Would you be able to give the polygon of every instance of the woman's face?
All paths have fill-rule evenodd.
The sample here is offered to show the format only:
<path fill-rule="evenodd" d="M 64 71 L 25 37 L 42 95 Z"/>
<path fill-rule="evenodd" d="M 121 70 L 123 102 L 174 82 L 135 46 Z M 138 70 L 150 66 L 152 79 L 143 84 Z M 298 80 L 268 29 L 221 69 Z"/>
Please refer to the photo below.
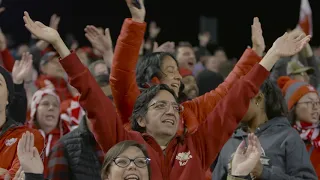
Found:
<path fill-rule="evenodd" d="M 256 117 L 258 113 L 262 113 L 261 112 L 262 107 L 264 107 L 264 96 L 262 92 L 260 91 L 255 97 L 250 100 L 249 106 L 247 112 L 244 117 L 243 116 L 242 122 L 248 122 L 252 120 Z"/>
<path fill-rule="evenodd" d="M 52 95 L 45 95 L 41 100 L 37 109 L 37 122 L 38 122 L 41 129 L 48 128 L 56 128 L 59 120 L 60 109 L 60 105 L 56 97 Z"/>
<path fill-rule="evenodd" d="M 133 146 L 127 149 L 116 158 L 115 159 L 111 165 L 108 172 L 109 172 L 106 179 L 104 180 L 149 180 L 148 169 L 146 164 L 145 163 L 146 158 L 142 151 L 138 148 Z M 132 161 L 127 165 L 128 159 L 132 160 L 136 160 L 134 162 Z"/>
<path fill-rule="evenodd" d="M 181 82 L 180 82 L 182 78 L 179 72 L 179 70 L 176 62 L 172 57 L 168 56 L 166 56 L 162 61 L 161 68 L 160 66 L 162 73 L 163 71 L 162 77 L 160 80 L 161 83 L 164 84 L 168 85 L 176 94 L 177 95 L 179 94 L 179 90 L 180 88 Z"/>
<path fill-rule="evenodd" d="M 304 95 L 298 102 L 296 106 L 296 113 L 298 120 L 310 123 L 317 123 L 319 122 L 320 108 L 320 103 L 318 94 L 313 92 L 311 92 L 309 93 Z"/>

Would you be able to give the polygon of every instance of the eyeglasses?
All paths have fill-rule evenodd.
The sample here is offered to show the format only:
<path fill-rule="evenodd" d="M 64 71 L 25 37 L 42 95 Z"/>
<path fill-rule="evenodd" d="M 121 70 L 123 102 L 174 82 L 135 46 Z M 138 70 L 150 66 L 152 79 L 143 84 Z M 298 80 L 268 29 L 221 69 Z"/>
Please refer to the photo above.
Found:
<path fill-rule="evenodd" d="M 185 108 L 181 105 L 175 102 L 171 102 L 163 100 L 159 101 L 154 100 L 156 101 L 153 101 L 149 107 L 150 109 L 150 107 L 154 107 L 155 109 L 165 111 L 169 111 L 170 105 L 173 107 L 174 111 L 179 112 L 177 113 L 181 113 L 184 109 Z"/>
<path fill-rule="evenodd" d="M 133 162 L 137 167 L 142 168 L 146 167 L 149 163 L 150 163 L 151 159 L 143 157 L 139 157 L 134 159 L 132 159 L 125 157 L 118 157 L 113 160 L 116 165 L 122 168 L 124 168 L 128 167 L 131 162 Z"/>
<path fill-rule="evenodd" d="M 315 107 L 319 107 L 320 105 L 320 101 L 308 101 L 304 102 L 301 102 L 296 104 L 307 104 L 307 106 L 311 106 L 310 105 L 314 108 Z"/>

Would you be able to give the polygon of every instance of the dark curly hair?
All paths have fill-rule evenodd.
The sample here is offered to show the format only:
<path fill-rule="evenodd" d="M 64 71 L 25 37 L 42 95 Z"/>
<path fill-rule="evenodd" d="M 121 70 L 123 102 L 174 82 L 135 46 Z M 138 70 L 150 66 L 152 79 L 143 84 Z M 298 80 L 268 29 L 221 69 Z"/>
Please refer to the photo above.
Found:
<path fill-rule="evenodd" d="M 137 131 L 141 133 L 147 132 L 146 131 L 145 127 L 141 127 L 138 123 L 137 120 L 140 118 L 144 118 L 148 110 L 148 105 L 153 98 L 162 90 L 165 90 L 172 94 L 177 102 L 178 102 L 177 98 L 173 90 L 168 87 L 168 86 L 164 84 L 159 84 L 161 85 L 155 85 L 149 88 L 142 91 L 142 92 L 137 99 L 135 104 L 134 107 L 132 115 L 130 119 L 131 121 L 131 129 Z"/>

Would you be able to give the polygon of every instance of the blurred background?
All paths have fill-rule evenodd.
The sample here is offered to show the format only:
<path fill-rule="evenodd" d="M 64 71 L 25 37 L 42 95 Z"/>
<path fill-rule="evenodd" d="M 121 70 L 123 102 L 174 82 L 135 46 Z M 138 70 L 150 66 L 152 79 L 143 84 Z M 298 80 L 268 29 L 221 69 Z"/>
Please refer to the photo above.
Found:
<path fill-rule="evenodd" d="M 230 58 L 234 57 L 238 58 L 246 47 L 251 44 L 251 31 L 250 27 L 254 16 L 258 16 L 261 22 L 267 47 L 268 49 L 273 41 L 287 30 L 295 28 L 299 20 L 300 0 L 264 0 L 258 1 L 248 0 L 244 1 L 200 0 L 185 1 L 177 0 L 145 0 L 147 11 L 147 22 L 155 21 L 162 30 L 156 40 L 160 43 L 170 40 L 175 42 L 184 41 L 188 41 L 194 46 L 198 45 L 198 33 L 209 28 L 215 33 L 212 42 L 208 47 L 212 49 L 218 45 L 224 47 L 227 53 Z M 35 20 L 39 20 L 48 25 L 51 15 L 55 13 L 62 17 L 59 28 L 59 32 L 64 36 L 71 32 L 79 42 L 80 46 L 89 44 L 84 35 L 84 27 L 90 24 L 103 27 L 109 27 L 111 32 L 112 38 L 115 43 L 121 27 L 123 20 L 130 15 L 124 0 L 83 0 L 79 1 L 69 0 L 57 0 L 53 1 L 37 0 L 2 0 L 2 6 L 6 7 L 6 11 L 0 15 L 0 26 L 5 34 L 10 34 L 16 45 L 24 42 L 28 42 L 30 35 L 24 27 L 22 18 L 24 10 L 27 10 Z M 316 46 L 320 45 L 320 35 L 316 32 L 320 30 L 320 1 L 316 0 L 310 0 L 313 16 L 313 36 L 311 45 Z"/>

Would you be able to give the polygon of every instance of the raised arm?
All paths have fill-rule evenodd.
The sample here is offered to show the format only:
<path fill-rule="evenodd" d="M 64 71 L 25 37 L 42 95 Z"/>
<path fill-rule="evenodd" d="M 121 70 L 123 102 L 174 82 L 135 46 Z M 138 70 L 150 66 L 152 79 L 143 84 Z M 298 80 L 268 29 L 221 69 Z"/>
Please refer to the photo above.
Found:
<path fill-rule="evenodd" d="M 205 169 L 209 167 L 216 157 L 222 147 L 231 136 L 238 124 L 243 118 L 248 110 L 250 101 L 259 91 L 260 87 L 267 78 L 272 67 L 281 56 L 290 56 L 300 51 L 306 43 L 310 40 L 310 36 L 303 38 L 293 38 L 285 34 L 285 35 L 277 39 L 273 46 L 259 64 L 255 65 L 253 69 L 246 75 L 236 82 L 228 94 L 223 100 L 219 102 L 215 109 L 210 113 L 206 120 L 192 136 L 197 145 L 198 153 L 203 163 Z"/>
<path fill-rule="evenodd" d="M 208 115 L 215 107 L 219 102 L 222 99 L 228 94 L 231 88 L 240 77 L 246 75 L 252 68 L 256 63 L 260 62 L 261 58 L 260 56 L 262 55 L 265 48 L 264 40 L 262 34 L 261 25 L 258 18 L 254 18 L 254 21 L 252 27 L 252 35 L 253 49 L 247 49 L 244 53 L 241 58 L 232 71 L 221 85 L 219 85 L 216 89 L 209 92 L 199 97 L 187 102 L 183 103 L 185 110 L 183 114 L 183 118 L 190 133 L 194 132 L 198 126 L 200 124 L 204 121 Z M 191 122 L 187 119 L 197 119 L 198 122 Z"/>
<path fill-rule="evenodd" d="M 25 25 L 29 31 L 39 38 L 52 44 L 59 54 L 63 59 L 59 61 L 67 73 L 69 77 L 71 85 L 77 89 L 81 95 L 79 102 L 86 111 L 87 112 L 87 116 L 91 121 L 93 126 L 95 138 L 105 152 L 106 152 L 115 144 L 120 141 L 125 140 L 126 136 L 126 132 L 123 127 L 122 122 L 118 118 L 117 114 L 111 101 L 108 97 L 106 97 L 90 72 L 81 62 L 75 53 L 71 53 L 60 37 L 57 31 L 44 25 L 40 22 L 33 22 L 26 11 L 25 13 L 24 20 L 26 24 Z"/>
<path fill-rule="evenodd" d="M 146 23 L 144 21 L 145 15 L 145 11 L 144 6 L 142 0 L 139 0 L 141 4 L 141 9 L 135 8 L 131 0 L 126 0 L 128 6 L 132 15 L 132 19 L 126 19 L 123 24 L 122 29 L 115 48 L 114 57 L 110 78 L 110 83 L 115 105 L 118 113 L 121 119 L 124 124 L 128 123 L 129 117 L 131 116 L 134 104 L 140 92 L 136 82 L 136 65 L 138 61 L 140 48 L 143 40 L 146 27 Z"/>

